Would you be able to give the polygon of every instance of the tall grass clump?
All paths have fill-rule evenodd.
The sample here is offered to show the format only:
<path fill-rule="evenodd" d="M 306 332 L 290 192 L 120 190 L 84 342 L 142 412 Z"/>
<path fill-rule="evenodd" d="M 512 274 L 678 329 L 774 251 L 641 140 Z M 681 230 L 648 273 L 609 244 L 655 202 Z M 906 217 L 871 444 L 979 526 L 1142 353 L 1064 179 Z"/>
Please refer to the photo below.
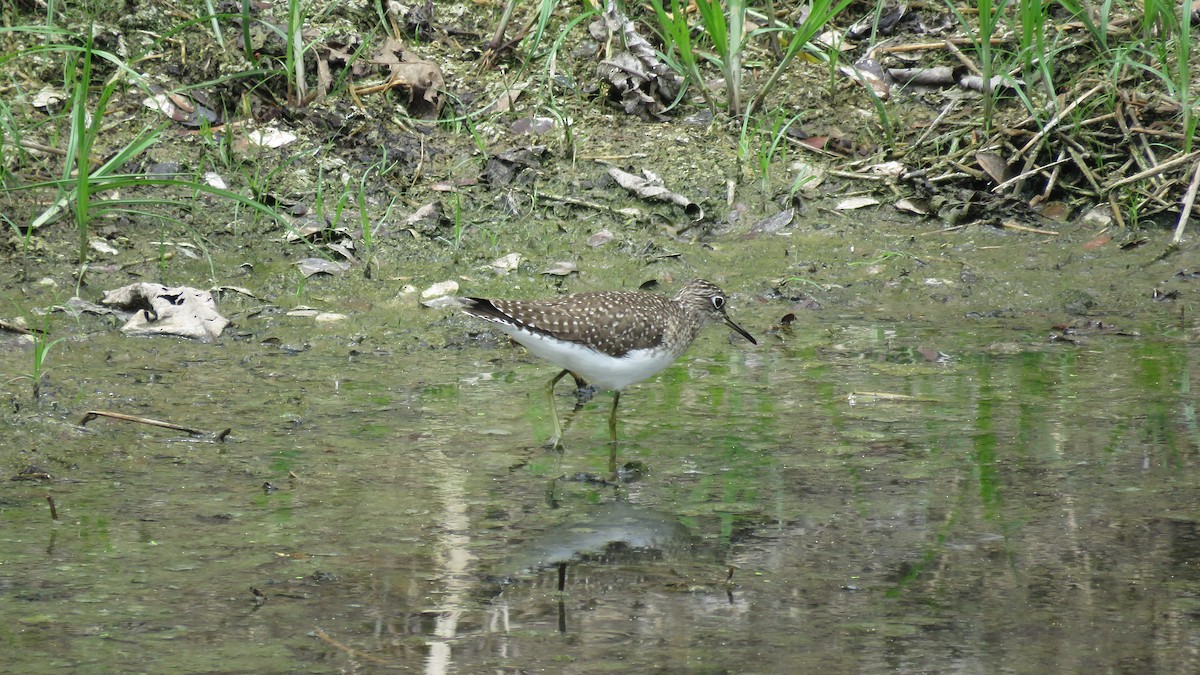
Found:
<path fill-rule="evenodd" d="M 683 9 L 686 5 L 679 0 L 671 0 L 670 13 L 662 0 L 650 0 L 666 50 L 665 56 L 690 85 L 698 87 L 702 96 L 712 111 L 716 112 L 715 102 L 706 87 L 700 67 L 701 61 L 711 63 L 721 74 L 726 86 L 725 111 L 730 117 L 736 119 L 749 116 L 759 109 L 793 59 L 806 48 L 820 60 L 826 60 L 824 51 L 810 43 L 811 38 L 823 30 L 850 4 L 850 0 L 814 0 L 808 15 L 799 27 L 776 25 L 773 15 L 766 26 L 745 34 L 749 9 L 745 0 L 727 0 L 724 6 L 717 0 L 696 0 L 699 38 L 693 38 L 693 30 Z M 742 82 L 743 58 L 747 37 L 783 37 L 786 46 L 778 62 L 768 78 L 747 102 Z"/>
<path fill-rule="evenodd" d="M 1175 42 L 1176 84 L 1182 112 L 1182 125 L 1184 136 L 1184 152 L 1191 152 L 1195 139 L 1197 128 L 1197 117 L 1196 102 L 1191 96 L 1190 87 L 1192 82 L 1191 57 L 1193 51 L 1191 25 L 1194 7 L 1192 0 L 1185 0 L 1182 4 L 1181 20 L 1178 28 Z"/>
<path fill-rule="evenodd" d="M 40 228 L 69 214 L 78 238 L 78 259 L 81 264 L 88 261 L 92 224 L 98 216 L 115 211 L 178 222 L 182 221 L 140 209 L 164 206 L 186 210 L 198 192 L 227 199 L 283 223 L 283 217 L 267 205 L 229 190 L 211 186 L 198 177 L 189 180 L 124 173 L 123 169 L 158 143 L 169 123 L 148 122 L 128 140 L 108 144 L 111 134 L 106 127 L 106 119 L 119 95 L 129 89 L 150 96 L 150 84 L 130 65 L 139 58 L 136 54 L 125 58 L 97 47 L 92 34 L 94 25 L 89 20 L 78 34 L 51 26 L 18 26 L 0 29 L 0 33 L 35 35 L 44 38 L 40 43 L 0 55 L 0 67 L 20 64 L 24 59 L 60 62 L 66 98 L 65 113 L 48 121 L 61 126 L 65 148 L 60 165 L 44 172 L 57 177 L 33 182 L 22 182 L 17 174 L 5 174 L 0 189 L 6 192 L 53 190 L 55 198 L 28 222 L 21 222 L 11 214 L 4 214 L 4 220 L 27 240 Z M 1 105 L 0 110 L 6 138 L 20 139 L 24 129 L 45 123 L 19 117 L 11 106 Z M 171 197 L 176 191 L 137 195 L 133 188 L 183 188 L 190 196 L 179 201 Z M 176 27 L 175 32 L 203 21 L 198 19 Z M 160 46 L 157 41 L 146 48 L 151 53 Z M 57 132 L 52 125 L 51 138 Z"/>
<path fill-rule="evenodd" d="M 41 330 L 34 329 L 30 331 L 28 336 L 32 339 L 33 347 L 31 351 L 32 360 L 29 371 L 17 375 L 3 384 L 7 384 L 25 379 L 30 382 L 31 399 L 36 403 L 40 402 L 42 391 L 42 386 L 45 381 L 47 373 L 47 362 L 52 348 L 67 338 L 63 337 L 51 339 L 47 320 L 43 317 Z"/>
<path fill-rule="evenodd" d="M 79 261 L 86 262 L 94 200 L 97 192 L 114 189 L 110 182 L 116 169 L 155 144 L 160 130 L 147 130 L 109 156 L 102 164 L 96 158 L 96 146 L 110 101 L 127 77 L 140 78 L 123 60 L 110 52 L 95 49 L 90 26 L 76 44 L 50 42 L 52 38 L 77 37 L 57 29 L 37 27 L 15 28 L 12 32 L 23 31 L 43 34 L 48 39 L 42 45 L 0 57 L 0 65 L 21 58 L 36 55 L 58 55 L 62 57 L 64 82 L 68 92 L 67 147 L 59 179 L 27 185 L 5 184 L 5 190 L 54 188 L 58 195 L 53 204 L 34 219 L 28 229 L 33 230 L 59 217 L 65 208 L 71 210 L 79 241 Z M 115 66 L 115 72 L 101 85 L 93 103 L 92 92 L 96 84 L 96 63 L 100 59 Z"/>
<path fill-rule="evenodd" d="M 716 52 L 714 62 L 724 77 L 726 89 L 726 105 L 731 117 L 738 117 L 742 111 L 741 96 L 741 81 L 743 38 L 743 29 L 745 22 L 746 4 L 744 0 L 726 0 L 728 19 L 718 0 L 695 0 L 704 30 Z"/>
<path fill-rule="evenodd" d="M 985 132 L 991 132 L 998 93 L 994 85 L 997 74 L 1003 72 L 992 44 L 993 38 L 997 35 L 1001 19 L 1010 0 L 976 0 L 974 4 L 976 10 L 974 23 L 961 12 L 953 0 L 946 0 L 946 5 L 956 17 L 971 40 L 978 59 L 982 79 L 983 103 L 982 125 Z"/>
<path fill-rule="evenodd" d="M 1024 81 L 1028 83 L 1036 78 L 1041 84 L 1046 96 L 1053 98 L 1055 91 L 1053 73 L 1052 55 L 1048 47 L 1046 37 L 1046 24 L 1049 18 L 1049 5 L 1041 0 L 1018 0 L 1018 13 L 1020 28 L 1018 33 L 1019 41 L 1019 51 Z"/>
<path fill-rule="evenodd" d="M 706 85 L 699 69 L 696 52 L 693 46 L 687 16 L 680 4 L 680 0 L 671 0 L 671 11 L 667 12 L 661 0 L 651 0 L 651 4 L 656 13 L 659 28 L 667 52 L 663 55 L 683 77 L 686 83 L 696 88 L 714 116 L 717 112 L 716 103 Z"/>

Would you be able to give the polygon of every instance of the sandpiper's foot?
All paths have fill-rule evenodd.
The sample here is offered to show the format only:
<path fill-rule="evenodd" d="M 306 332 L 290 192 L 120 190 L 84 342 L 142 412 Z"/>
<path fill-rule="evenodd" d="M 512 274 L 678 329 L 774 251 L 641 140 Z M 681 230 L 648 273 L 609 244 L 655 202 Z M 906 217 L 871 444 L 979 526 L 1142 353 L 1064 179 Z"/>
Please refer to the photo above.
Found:
<path fill-rule="evenodd" d="M 552 450 L 561 453 L 565 451 L 565 447 L 562 440 L 561 434 L 556 434 L 547 440 L 543 447 L 548 450 Z"/>

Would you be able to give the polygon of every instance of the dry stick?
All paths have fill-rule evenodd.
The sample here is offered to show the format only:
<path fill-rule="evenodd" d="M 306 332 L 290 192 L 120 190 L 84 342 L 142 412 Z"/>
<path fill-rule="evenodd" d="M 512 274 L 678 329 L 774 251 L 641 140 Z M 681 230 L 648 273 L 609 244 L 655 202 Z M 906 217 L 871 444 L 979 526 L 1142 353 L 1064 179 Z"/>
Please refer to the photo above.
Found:
<path fill-rule="evenodd" d="M 1135 126 L 1129 128 L 1129 132 L 1138 134 L 1160 136 L 1176 140 L 1183 140 L 1188 137 L 1184 134 L 1172 131 Z"/>
<path fill-rule="evenodd" d="M 1084 160 L 1083 154 L 1073 147 L 1068 146 L 1067 149 L 1077 167 L 1092 186 L 1095 192 L 1098 196 L 1104 192 L 1095 176 Z"/>
<path fill-rule="evenodd" d="M 883 181 L 888 179 L 888 177 L 876 174 L 866 174 L 852 171 L 836 170 L 831 170 L 827 172 L 830 175 L 857 180 L 870 181 Z"/>
<path fill-rule="evenodd" d="M 422 174 L 425 157 L 425 140 L 424 135 L 421 135 L 420 151 L 418 163 L 414 173 L 412 181 L 410 183 L 410 189 L 414 187 L 417 181 Z"/>
<path fill-rule="evenodd" d="M 1060 232 L 1029 227 L 1014 223 L 1002 222 L 1000 225 L 1002 228 L 1037 234 L 1055 236 L 1059 236 Z"/>
<path fill-rule="evenodd" d="M 1160 163 L 1151 146 L 1147 138 L 1143 135 L 1137 135 L 1136 138 L 1147 158 L 1150 166 L 1156 166 Z M 1140 120 L 1138 117 L 1136 108 L 1127 105 L 1125 109 L 1129 111 L 1129 114 L 1135 126 L 1140 126 Z M 1128 127 L 1126 127 L 1126 133 L 1128 133 Z M 1139 155 L 1134 155 L 1136 159 Z"/>
<path fill-rule="evenodd" d="M 1157 166 L 1127 177 L 1108 185 L 1107 189 L 1112 190 L 1148 177 L 1163 173 L 1180 165 L 1189 163 L 1200 156 L 1200 149 L 1184 155 L 1182 155 L 1162 163 Z"/>
<path fill-rule="evenodd" d="M 0 330 L 3 330 L 16 333 L 23 335 L 36 334 L 40 336 L 46 334 L 46 332 L 40 329 L 31 329 L 2 320 L 0 320 Z"/>
<path fill-rule="evenodd" d="M 1032 148 L 1040 146 L 1046 135 L 1058 125 L 1064 117 L 1085 101 L 1104 88 L 1105 82 L 1096 85 L 1086 93 L 1076 99 L 1062 110 L 1053 116 L 1050 121 L 1019 150 L 1017 155 L 1024 155 Z M 1036 152 L 1028 155 L 1020 173 L 1027 174 L 1036 160 Z M 1023 181 L 1014 185 L 1013 194 L 1019 194 L 1023 186 Z"/>
<path fill-rule="evenodd" d="M 67 156 L 67 152 L 56 147 L 48 146 L 24 139 L 19 142 L 20 146 L 27 149 L 53 154 L 57 156 Z"/>
<path fill-rule="evenodd" d="M 604 212 L 625 217 L 637 217 L 641 215 L 636 209 L 623 209 L 609 206 L 572 197 L 544 192 L 538 191 L 538 197 L 552 200 L 571 205 L 594 209 Z"/>
<path fill-rule="evenodd" d="M 973 177 L 977 180 L 983 180 L 987 178 L 984 172 L 967 166 L 957 161 L 948 161 L 949 165 L 968 175 Z"/>
<path fill-rule="evenodd" d="M 939 114 L 914 143 L 910 144 L 909 148 L 914 149 L 919 148 L 932 131 L 938 126 L 946 115 L 958 107 L 962 100 L 962 96 L 956 96 L 950 100 Z"/>
<path fill-rule="evenodd" d="M 1181 243 L 1183 232 L 1193 208 L 1198 189 L 1200 189 L 1200 163 L 1193 166 L 1193 176 L 1187 192 L 1183 201 L 1179 219 L 1171 241 L 1172 245 L 1177 245 Z"/>
<path fill-rule="evenodd" d="M 1158 186 L 1157 190 L 1147 196 L 1147 202 L 1153 202 L 1157 204 L 1157 208 L 1153 213 L 1164 211 L 1172 208 L 1175 204 L 1168 199 L 1175 185 L 1175 181 L 1170 183 Z"/>
<path fill-rule="evenodd" d="M 875 50 L 879 53 L 901 53 L 913 51 L 940 50 L 947 49 L 948 45 L 960 45 L 969 46 L 974 44 L 974 41 L 969 38 L 952 38 L 940 42 L 920 43 L 892 46 L 894 47 L 881 47 Z M 990 39 L 990 44 L 995 45 L 1002 45 L 1006 43 L 1006 38 L 994 37 Z"/>
<path fill-rule="evenodd" d="M 369 653 L 360 651 L 350 647 L 336 640 L 330 636 L 322 629 L 318 627 L 314 629 L 313 634 L 333 647 L 344 652 L 353 659 L 362 659 L 377 664 L 386 665 L 390 662 L 379 658 Z"/>
<path fill-rule="evenodd" d="M 1135 21 L 1135 17 L 1117 17 L 1108 22 L 1104 28 L 1110 37 L 1116 35 L 1124 36 L 1129 34 L 1130 31 L 1123 30 Z M 1084 22 L 1079 21 L 1075 22 L 1070 22 L 1057 26 L 1057 31 L 1061 33 L 1069 31 L 1081 31 L 1086 30 L 1089 28 Z"/>
<path fill-rule="evenodd" d="M 1066 152 L 1065 150 L 1060 150 L 1058 158 L 1054 164 L 1054 168 L 1047 180 L 1046 184 L 1041 194 L 1036 196 L 1030 200 L 1029 205 L 1033 207 L 1044 202 L 1050 198 L 1051 193 L 1056 185 L 1059 177 Z"/>
<path fill-rule="evenodd" d="M 858 397 L 880 401 L 915 402 L 939 402 L 931 398 L 925 399 L 909 395 L 890 392 L 861 391 L 854 391 L 849 394 L 850 397 Z"/>
<path fill-rule="evenodd" d="M 1126 223 L 1121 213 L 1120 207 L 1117 203 L 1115 191 L 1109 191 L 1108 196 L 1110 207 L 1110 211 L 1113 215 L 1119 227 L 1123 229 L 1126 228 Z"/>
<path fill-rule="evenodd" d="M 610 162 L 623 161 L 631 159 L 640 159 L 648 157 L 648 153 L 635 152 L 633 153 L 610 155 L 581 155 L 576 158 L 579 161 L 594 161 L 606 164 Z"/>
<path fill-rule="evenodd" d="M 87 411 L 79 424 L 84 427 L 88 422 L 98 417 L 106 417 L 126 421 L 139 423 L 186 432 L 197 436 L 206 435 L 207 432 L 167 422 L 120 413 L 101 411 Z"/>
<path fill-rule="evenodd" d="M 1129 139 L 1131 134 L 1125 120 L 1125 108 L 1128 102 L 1122 94 L 1116 104 L 1117 112 L 1115 119 L 1118 128 L 1122 135 L 1122 139 Z M 1137 165 L 1140 170 L 1145 170 L 1147 167 L 1143 164 L 1141 156 L 1134 153 L 1129 153 L 1130 159 Z"/>
<path fill-rule="evenodd" d="M 68 152 L 55 147 L 49 146 L 26 140 L 20 140 L 19 145 L 27 149 L 63 157 L 67 156 Z M 102 166 L 103 160 L 100 158 L 90 158 L 89 163 L 92 169 L 96 169 Z M 73 171 L 72 176 L 76 175 Z"/>
<path fill-rule="evenodd" d="M 972 73 L 982 77 L 982 72 L 974 62 L 969 59 L 948 39 L 943 46 L 956 58 Z"/>
<path fill-rule="evenodd" d="M 396 77 L 389 77 L 387 81 L 379 84 L 356 86 L 351 85 L 350 90 L 356 97 L 361 96 L 370 95 L 389 90 L 403 85 L 412 84 Z"/>
<path fill-rule="evenodd" d="M 1079 122 L 1076 126 L 1080 128 L 1115 120 L 1114 119 L 1118 116 L 1114 113 L 1107 113 Z"/>
<path fill-rule="evenodd" d="M 913 236 L 919 237 L 952 232 L 965 229 L 966 225 L 955 225 L 936 230 L 918 233 Z"/>
<path fill-rule="evenodd" d="M 496 32 L 486 46 L 485 58 L 481 60 L 481 64 L 485 67 L 490 67 L 489 58 L 497 54 L 505 42 L 505 35 L 508 25 L 511 20 L 516 3 L 516 0 L 510 0 L 505 6 L 497 26 Z"/>
<path fill-rule="evenodd" d="M 976 178 L 970 174 L 959 172 L 949 172 L 944 174 L 930 178 L 928 182 L 932 184 L 938 184 L 968 178 Z"/>
<path fill-rule="evenodd" d="M 1062 120 L 1067 115 L 1089 98 L 1104 88 L 1105 82 L 1095 86 L 1087 92 L 1073 101 L 1061 111 L 1055 114 L 1045 126 L 1018 151 L 1019 154 L 1024 154 L 1035 145 L 1040 143 L 1046 134 L 1055 128 Z"/>
<path fill-rule="evenodd" d="M 998 193 L 1011 184 L 1018 181 L 1022 181 L 1029 176 L 1033 174 L 1040 173 L 1052 167 L 1057 169 L 1059 165 L 1070 160 L 1062 158 L 1060 150 L 1060 158 L 1051 163 L 1038 166 L 1026 172 L 1013 177 L 993 187 L 991 192 Z"/>

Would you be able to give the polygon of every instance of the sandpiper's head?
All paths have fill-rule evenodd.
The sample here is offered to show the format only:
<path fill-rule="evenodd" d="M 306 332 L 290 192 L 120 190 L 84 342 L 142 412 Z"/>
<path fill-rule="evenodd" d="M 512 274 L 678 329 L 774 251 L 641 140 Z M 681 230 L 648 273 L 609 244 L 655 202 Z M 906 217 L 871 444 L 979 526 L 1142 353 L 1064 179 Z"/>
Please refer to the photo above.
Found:
<path fill-rule="evenodd" d="M 726 313 L 727 296 L 718 286 L 706 280 L 696 279 L 691 281 L 678 291 L 674 299 L 689 310 L 704 318 L 704 323 L 711 323 L 722 322 L 740 334 L 753 344 L 757 344 L 756 340 L 746 331 L 731 320 Z"/>

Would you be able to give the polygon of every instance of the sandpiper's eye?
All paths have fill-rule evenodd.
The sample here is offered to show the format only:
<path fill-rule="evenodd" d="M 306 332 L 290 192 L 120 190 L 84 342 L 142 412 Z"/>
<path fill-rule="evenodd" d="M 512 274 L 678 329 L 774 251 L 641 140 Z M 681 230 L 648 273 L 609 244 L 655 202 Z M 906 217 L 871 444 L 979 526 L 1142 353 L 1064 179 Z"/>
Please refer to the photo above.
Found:
<path fill-rule="evenodd" d="M 719 295 L 711 297 L 711 301 L 715 309 L 722 309 L 725 304 L 725 298 Z"/>

